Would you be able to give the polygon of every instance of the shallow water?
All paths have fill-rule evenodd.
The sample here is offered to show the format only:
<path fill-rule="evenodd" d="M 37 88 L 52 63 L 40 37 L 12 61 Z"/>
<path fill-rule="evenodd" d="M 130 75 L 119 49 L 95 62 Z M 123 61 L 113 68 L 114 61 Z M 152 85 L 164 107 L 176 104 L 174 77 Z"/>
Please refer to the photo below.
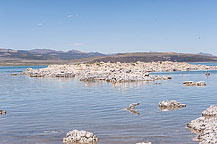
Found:
<path fill-rule="evenodd" d="M 153 82 L 147 83 L 126 83 L 113 85 L 109 83 L 102 82 L 98 83 L 87 83 L 81 82 L 75 78 L 32 78 L 25 76 L 11 76 L 10 72 L 20 72 L 27 67 L 0 67 L 0 109 L 6 109 L 7 115 L 0 115 L 0 144 L 61 144 L 63 138 L 67 132 L 74 129 L 85 130 L 92 132 L 98 136 L 100 140 L 98 144 L 134 144 L 137 142 L 150 141 L 154 144 L 198 144 L 192 140 L 194 136 L 186 126 L 187 123 L 201 115 L 201 112 L 212 104 L 216 104 L 217 86 L 217 71 L 211 71 L 211 76 L 208 77 L 204 75 L 204 71 L 190 72 L 184 72 L 162 73 L 165 75 L 171 75 L 173 79 L 166 81 L 157 81 L 163 83 L 160 85 L 153 85 Z M 180 110 L 163 112 L 158 107 L 158 103 L 167 99 L 174 99 L 188 105 Z M 188 80 L 199 81 L 203 80 L 207 82 L 207 87 L 183 87 L 182 82 Z M 135 108 L 139 114 L 134 114 L 124 110 L 129 104 L 134 102 L 138 102 L 141 104 Z"/>

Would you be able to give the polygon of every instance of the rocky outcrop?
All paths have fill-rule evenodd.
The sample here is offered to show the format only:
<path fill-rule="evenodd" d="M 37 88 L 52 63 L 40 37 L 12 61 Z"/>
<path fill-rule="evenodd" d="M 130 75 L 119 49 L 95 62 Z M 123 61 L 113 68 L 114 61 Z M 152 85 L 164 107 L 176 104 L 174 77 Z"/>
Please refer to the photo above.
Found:
<path fill-rule="evenodd" d="M 65 68 L 67 67 L 53 67 L 51 68 L 44 68 L 37 70 L 33 70 L 32 68 L 28 68 L 24 71 L 19 74 L 23 75 L 27 75 L 31 77 L 73 77 L 76 75 L 73 73 L 74 72 L 67 69 Z"/>
<path fill-rule="evenodd" d="M 217 106 L 213 105 L 210 106 L 210 107 L 202 112 L 202 116 L 208 116 L 206 117 L 210 116 L 208 117 L 216 116 L 217 118 Z"/>
<path fill-rule="evenodd" d="M 77 130 L 72 130 L 74 131 L 70 131 L 66 134 L 66 138 L 63 138 L 63 143 L 73 143 L 77 142 L 75 143 L 86 144 L 97 144 L 98 140 L 98 137 L 92 133 L 82 130 L 81 131 Z"/>
<path fill-rule="evenodd" d="M 166 100 L 159 103 L 159 108 L 162 110 L 167 110 L 171 109 L 172 110 L 176 110 L 183 107 L 186 107 L 186 104 L 181 104 L 181 103 L 174 100 Z"/>
<path fill-rule="evenodd" d="M 98 81 L 103 80 L 109 82 L 126 82 L 145 81 L 166 80 L 172 79 L 171 78 L 170 76 L 163 76 L 151 75 L 141 67 L 136 67 L 133 69 L 130 64 L 124 64 L 118 63 L 114 64 L 108 63 L 98 63 L 96 64 L 89 64 L 59 65 L 51 65 L 46 68 L 44 68 L 36 70 L 29 68 L 22 72 L 21 75 L 27 75 L 31 77 L 72 77 L 76 76 L 82 81 Z"/>
<path fill-rule="evenodd" d="M 187 123 L 187 127 L 191 129 L 192 131 L 193 132 L 197 134 L 196 139 L 197 140 L 201 143 L 199 144 L 216 144 L 217 142 L 217 106 L 211 105 L 208 109 L 203 111 L 202 113 L 202 117 L 196 118 L 198 119 L 192 120 L 188 125 Z"/>
<path fill-rule="evenodd" d="M 31 77 L 72 77 L 76 76 L 77 77 L 82 81 L 97 81 L 102 80 L 110 82 L 127 82 L 144 81 L 167 80 L 172 78 L 168 76 L 162 76 L 152 75 L 148 72 L 158 72 L 177 71 L 198 70 L 213 69 L 217 69 L 217 67 L 212 66 L 198 65 L 191 65 L 187 63 L 182 63 L 172 62 L 166 61 L 168 62 L 156 62 L 146 63 L 142 62 L 130 63 L 119 63 L 121 62 L 113 63 L 103 63 L 105 62 L 97 63 L 80 64 L 62 65 L 50 65 L 46 68 L 38 69 L 39 70 L 34 70 L 30 68 L 27 69 L 21 73 L 23 75 L 27 75 Z"/>

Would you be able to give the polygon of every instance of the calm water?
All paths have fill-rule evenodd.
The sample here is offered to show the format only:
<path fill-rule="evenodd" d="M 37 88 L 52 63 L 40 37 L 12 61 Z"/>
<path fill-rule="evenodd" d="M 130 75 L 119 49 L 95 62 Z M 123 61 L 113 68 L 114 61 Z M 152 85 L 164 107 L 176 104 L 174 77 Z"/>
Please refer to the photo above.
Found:
<path fill-rule="evenodd" d="M 195 72 L 185 72 L 163 73 L 174 78 L 168 81 L 162 81 L 162 85 L 154 85 L 151 83 L 128 83 L 113 85 L 109 83 L 85 83 L 73 78 L 64 79 L 50 78 L 30 78 L 26 76 L 11 76 L 9 71 L 20 72 L 27 67 L 0 67 L 0 109 L 5 109 L 8 115 L 0 115 L 0 144 L 61 144 L 66 132 L 75 129 L 91 131 L 97 135 L 100 140 L 98 144 L 134 144 L 137 142 L 150 141 L 154 144 L 198 144 L 192 140 L 194 136 L 186 127 L 187 123 L 201 115 L 201 112 L 212 104 L 216 104 L 217 100 L 217 71 L 212 71 L 210 77 L 206 77 L 203 71 Z M 167 99 L 174 99 L 183 103 L 187 104 L 187 107 L 180 110 L 163 112 L 159 110 L 158 105 L 159 102 Z M 182 82 L 188 80 L 199 81 L 203 80 L 207 82 L 207 87 L 183 87 Z M 123 109 L 133 102 L 138 102 L 141 104 L 136 109 L 139 115 L 131 113 Z"/>

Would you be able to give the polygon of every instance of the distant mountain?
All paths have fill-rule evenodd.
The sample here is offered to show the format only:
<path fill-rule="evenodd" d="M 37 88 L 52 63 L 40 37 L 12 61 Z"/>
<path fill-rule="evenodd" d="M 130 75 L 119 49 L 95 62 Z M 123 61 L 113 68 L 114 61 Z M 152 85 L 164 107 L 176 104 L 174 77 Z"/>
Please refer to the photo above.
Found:
<path fill-rule="evenodd" d="M 216 61 L 217 63 L 217 57 L 212 55 L 191 54 L 167 52 L 140 52 L 136 53 L 123 53 L 110 56 L 97 57 L 97 58 L 92 59 L 92 62 L 99 62 L 103 61 L 104 62 L 135 62 L 139 61 L 144 62 L 161 61 L 165 61 L 184 62 L 207 62 Z"/>
<path fill-rule="evenodd" d="M 201 55 L 210 56 L 215 56 L 209 53 L 205 53 L 201 52 L 197 54 Z"/>
<path fill-rule="evenodd" d="M 0 60 L 1 58 L 8 59 L 15 59 L 32 60 L 71 60 L 83 58 L 87 58 L 99 56 L 105 56 L 105 54 L 103 54 L 95 52 L 81 52 L 77 50 L 71 50 L 67 52 L 59 51 L 48 49 L 43 49 L 25 50 L 20 50 L 4 49 L 0 49 Z"/>
<path fill-rule="evenodd" d="M 195 54 L 178 53 L 170 52 L 149 52 L 127 53 L 121 53 L 109 55 L 101 54 L 103 53 L 93 52 L 83 52 L 76 50 L 71 50 L 66 52 L 62 51 L 58 51 L 49 49 L 44 49 L 24 50 L 2 49 L 0 49 L 0 65 L 37 65 L 60 64 L 80 63 L 85 62 L 102 62 L 100 61 L 107 62 L 128 62 L 128 63 L 140 61 L 142 62 L 163 61 L 186 62 L 217 62 L 217 57 L 210 54 L 203 53 Z"/>
<path fill-rule="evenodd" d="M 29 50 L 30 53 L 35 53 L 42 54 L 53 53 L 62 52 L 64 51 L 59 51 L 48 49 L 32 49 L 34 50 Z"/>
<path fill-rule="evenodd" d="M 8 52 L 12 53 L 15 52 L 13 53 L 17 52 L 17 50 L 7 49 L 0 49 L 0 53 L 8 53 Z"/>

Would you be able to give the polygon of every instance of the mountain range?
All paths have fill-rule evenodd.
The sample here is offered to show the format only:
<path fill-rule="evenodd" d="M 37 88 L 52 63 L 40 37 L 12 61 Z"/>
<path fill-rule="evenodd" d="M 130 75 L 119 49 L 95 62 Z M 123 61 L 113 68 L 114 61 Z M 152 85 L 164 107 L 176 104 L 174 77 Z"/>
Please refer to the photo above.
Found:
<path fill-rule="evenodd" d="M 174 52 L 144 52 L 126 53 L 122 53 L 112 54 L 108 55 L 96 52 L 83 52 L 76 50 L 71 50 L 66 52 L 62 51 L 58 51 L 50 49 L 42 49 L 24 50 L 2 49 L 0 49 L 0 65 L 36 65 L 59 64 L 64 64 L 86 62 L 102 62 L 100 61 L 107 62 L 135 62 L 140 61 L 144 62 L 161 61 L 165 61 L 188 62 L 217 62 L 217 57 L 211 54 L 201 52 L 197 54 L 176 53 Z"/>
<path fill-rule="evenodd" d="M 15 59 L 35 60 L 70 60 L 83 58 L 87 58 L 99 56 L 104 56 L 106 55 L 96 52 L 87 52 L 89 53 L 79 51 L 77 50 L 71 50 L 66 52 L 62 51 L 58 51 L 49 49 L 43 49 L 25 50 L 20 50 L 4 49 L 0 49 L 0 58 Z"/>

